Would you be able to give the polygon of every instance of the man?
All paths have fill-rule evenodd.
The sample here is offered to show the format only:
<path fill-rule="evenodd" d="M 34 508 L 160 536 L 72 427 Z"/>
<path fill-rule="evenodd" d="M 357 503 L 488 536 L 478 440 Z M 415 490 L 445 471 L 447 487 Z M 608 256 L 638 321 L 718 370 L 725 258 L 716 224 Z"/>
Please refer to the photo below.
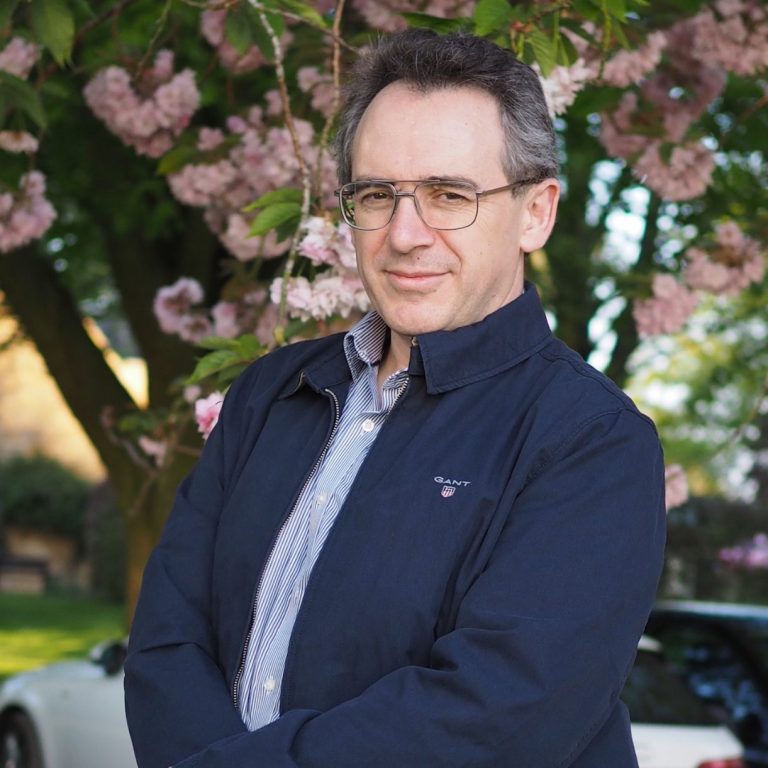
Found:
<path fill-rule="evenodd" d="M 383 41 L 362 59 L 348 94 L 337 141 L 342 213 L 353 229 L 359 269 L 374 308 L 349 334 L 284 347 L 254 364 L 233 386 L 195 472 L 183 483 L 163 537 L 147 568 L 126 668 L 127 713 L 140 768 L 430 768 L 434 766 L 628 768 L 636 765 L 626 710 L 618 699 L 653 598 L 662 561 L 664 533 L 663 464 L 655 429 L 617 388 L 551 335 L 534 287 L 524 283 L 524 254 L 543 247 L 552 229 L 558 197 L 554 136 L 537 76 L 509 53 L 474 37 L 410 31 Z"/>

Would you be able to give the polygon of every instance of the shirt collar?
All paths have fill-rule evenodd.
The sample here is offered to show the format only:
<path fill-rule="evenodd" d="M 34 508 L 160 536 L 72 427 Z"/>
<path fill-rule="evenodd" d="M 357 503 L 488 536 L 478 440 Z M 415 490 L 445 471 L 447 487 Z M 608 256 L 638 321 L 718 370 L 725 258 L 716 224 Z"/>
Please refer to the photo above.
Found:
<path fill-rule="evenodd" d="M 385 343 L 388 336 L 389 330 L 384 321 L 374 310 L 369 312 L 350 329 L 345 336 L 343 341 L 345 356 L 354 381 L 366 372 L 369 366 L 378 365 L 381 360 Z"/>

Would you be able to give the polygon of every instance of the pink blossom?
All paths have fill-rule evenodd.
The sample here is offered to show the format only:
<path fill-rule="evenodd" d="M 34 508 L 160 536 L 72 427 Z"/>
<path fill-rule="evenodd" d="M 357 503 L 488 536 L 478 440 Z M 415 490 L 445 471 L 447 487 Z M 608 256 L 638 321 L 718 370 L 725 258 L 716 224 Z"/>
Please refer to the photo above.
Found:
<path fill-rule="evenodd" d="M 748 570 L 768 569 L 768 536 L 764 533 L 757 533 L 751 539 L 732 547 L 722 548 L 718 554 L 718 559 L 727 566 Z"/>
<path fill-rule="evenodd" d="M 635 300 L 633 307 L 633 316 L 640 336 L 645 337 L 666 333 L 674 333 L 680 330 L 697 305 L 698 301 L 697 295 L 681 284 L 671 275 L 657 273 L 654 277 L 652 283 L 653 296 L 643 300 Z"/>
<path fill-rule="evenodd" d="M 32 154 L 38 151 L 38 141 L 35 137 L 28 133 L 23 131 L 0 131 L 0 149 L 13 153 L 21 153 Z"/>
<path fill-rule="evenodd" d="M 36 44 L 28 42 L 20 37 L 13 37 L 0 52 L 0 70 L 4 71 L 22 79 L 26 79 L 40 56 L 40 49 Z"/>
<path fill-rule="evenodd" d="M 266 60 L 257 46 L 250 46 L 243 54 L 239 53 L 226 38 L 226 23 L 227 11 L 211 9 L 204 11 L 201 15 L 200 26 L 201 34 L 211 46 L 215 48 L 222 67 L 235 74 L 243 74 L 252 71 L 265 64 Z"/>
<path fill-rule="evenodd" d="M 689 492 L 687 478 L 683 467 L 678 464 L 672 464 L 665 467 L 665 501 L 667 510 L 677 507 L 689 499 Z"/>
<path fill-rule="evenodd" d="M 204 127 L 200 129 L 198 136 L 197 148 L 201 151 L 210 151 L 215 149 L 221 145 L 225 138 L 223 131 L 217 129 Z"/>
<path fill-rule="evenodd" d="M 356 270 L 356 256 L 352 242 L 350 229 L 346 223 L 335 225 L 327 218 L 314 216 L 308 219 L 304 226 L 307 233 L 300 243 L 297 251 L 316 265 L 338 265 L 349 270 Z"/>
<path fill-rule="evenodd" d="M 199 282 L 192 278 L 181 277 L 173 284 L 161 288 L 156 295 L 153 304 L 153 310 L 162 331 L 166 333 L 179 333 L 183 319 L 192 309 L 196 305 L 203 301 L 203 289 Z"/>
<path fill-rule="evenodd" d="M 223 405 L 224 396 L 220 391 L 215 391 L 206 397 L 200 399 L 195 402 L 195 416 L 199 432 L 202 434 L 204 440 L 207 440 L 211 432 L 216 425 L 218 421 L 222 405 Z"/>
<path fill-rule="evenodd" d="M 619 87 L 625 87 L 638 82 L 648 73 L 655 69 L 661 60 L 662 53 L 667 43 L 666 35 L 660 31 L 656 31 L 649 34 L 644 44 L 634 51 L 623 50 L 613 56 L 605 64 L 602 75 L 603 80 L 612 85 Z"/>
<path fill-rule="evenodd" d="M 318 68 L 307 66 L 299 69 L 297 73 L 297 80 L 300 90 L 306 93 L 312 93 L 311 106 L 326 117 L 332 113 L 336 93 L 331 75 L 321 74 Z"/>
<path fill-rule="evenodd" d="M 537 64 L 533 67 L 539 73 L 542 86 L 551 117 L 565 113 L 575 100 L 579 92 L 591 81 L 597 76 L 598 70 L 596 64 L 587 64 L 584 59 L 578 58 L 573 64 L 567 67 L 563 66 L 556 66 L 545 79 L 541 74 Z"/>
<path fill-rule="evenodd" d="M 168 51 L 159 51 L 155 60 L 155 67 L 146 71 L 139 83 L 134 87 L 127 72 L 120 67 L 112 66 L 100 71 L 85 87 L 83 93 L 89 107 L 124 143 L 134 148 L 138 154 L 159 157 L 172 147 L 175 139 L 186 127 L 201 102 L 193 71 L 187 69 L 177 74 L 172 74 L 173 54 Z M 158 80 L 159 74 L 166 79 Z"/>
<path fill-rule="evenodd" d="M 706 8 L 690 21 L 695 32 L 691 52 L 694 57 L 722 67 L 728 71 L 747 76 L 753 75 L 768 67 L 768 13 L 762 3 L 757 0 L 738 2 L 732 1 L 714 3 L 720 19 L 710 8 Z"/>
<path fill-rule="evenodd" d="M 146 455 L 153 459 L 153 463 L 159 467 L 163 466 L 166 460 L 168 445 L 166 441 L 152 439 L 147 435 L 141 435 L 138 439 L 138 445 Z"/>
<path fill-rule="evenodd" d="M 653 142 L 635 162 L 633 169 L 635 175 L 647 186 L 665 200 L 676 201 L 692 199 L 701 195 L 709 185 L 714 168 L 714 158 L 711 151 L 702 144 L 695 142 L 673 148 L 668 163 L 661 158 L 659 142 Z"/>
<path fill-rule="evenodd" d="M 182 394 L 183 398 L 187 403 L 191 404 L 201 397 L 202 391 L 201 387 L 198 385 L 188 385 L 184 387 Z"/>
<path fill-rule="evenodd" d="M 612 156 L 629 160 L 638 155 L 647 147 L 651 140 L 647 135 L 643 135 L 635 132 L 637 129 L 634 123 L 638 106 L 638 99 L 636 93 L 629 92 L 624 94 L 613 112 L 602 115 L 600 135 L 600 140 L 608 153 Z"/>
<path fill-rule="evenodd" d="M 419 11 L 434 16 L 445 18 L 449 17 L 453 18 L 472 17 L 476 3 L 474 0 L 430 0 L 426 2 L 415 0 L 353 0 L 352 4 L 370 26 L 376 29 L 388 32 L 396 31 L 405 28 L 406 22 L 400 14 L 411 11 Z"/>
<path fill-rule="evenodd" d="M 235 338 L 242 332 L 238 323 L 238 306 L 235 302 L 221 301 L 215 305 L 211 310 L 214 324 L 214 335 L 225 338 Z"/>
<path fill-rule="evenodd" d="M 213 326 L 207 314 L 204 310 L 198 310 L 184 314 L 179 318 L 177 333 L 181 339 L 195 345 L 204 339 L 213 335 Z"/>
<path fill-rule="evenodd" d="M 17 194 L 5 193 L 0 196 L 0 253 L 7 252 L 24 245 L 43 236 L 57 216 L 55 209 L 45 197 L 46 188 L 44 175 L 38 171 L 32 171 L 22 176 L 19 182 L 19 190 Z"/>
<path fill-rule="evenodd" d="M 346 317 L 354 310 L 364 310 L 369 305 L 359 278 L 337 274 L 332 271 L 322 273 L 312 282 L 303 277 L 289 278 L 286 288 L 286 308 L 289 316 L 306 321 L 311 319 L 326 320 L 335 316 Z M 270 291 L 271 300 L 276 304 L 280 304 L 284 278 L 278 278 L 273 281 Z"/>
<path fill-rule="evenodd" d="M 715 226 L 715 244 L 707 251 L 697 248 L 689 248 L 685 254 L 687 262 L 683 273 L 685 281 L 690 287 L 718 294 L 735 295 L 748 287 L 750 283 L 757 283 L 762 281 L 765 271 L 765 260 L 759 243 L 754 239 L 746 237 L 734 221 L 726 221 Z"/>

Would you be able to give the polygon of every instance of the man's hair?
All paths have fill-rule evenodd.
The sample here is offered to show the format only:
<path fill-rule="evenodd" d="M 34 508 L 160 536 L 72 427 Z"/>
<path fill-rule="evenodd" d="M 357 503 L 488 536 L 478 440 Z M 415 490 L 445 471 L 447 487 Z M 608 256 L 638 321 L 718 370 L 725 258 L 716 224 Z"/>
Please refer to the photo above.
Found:
<path fill-rule="evenodd" d="M 440 36 L 432 30 L 410 29 L 379 40 L 360 56 L 344 93 L 345 100 L 335 141 L 335 151 L 341 184 L 351 181 L 352 147 L 356 131 L 365 110 L 381 90 L 393 82 L 402 82 L 418 91 L 427 92 L 444 88 L 470 87 L 486 92 L 498 102 L 507 148 L 501 162 L 509 182 L 525 179 L 541 180 L 556 176 L 558 168 L 554 131 L 540 82 L 536 73 L 512 54 L 487 40 L 463 33 Z"/>

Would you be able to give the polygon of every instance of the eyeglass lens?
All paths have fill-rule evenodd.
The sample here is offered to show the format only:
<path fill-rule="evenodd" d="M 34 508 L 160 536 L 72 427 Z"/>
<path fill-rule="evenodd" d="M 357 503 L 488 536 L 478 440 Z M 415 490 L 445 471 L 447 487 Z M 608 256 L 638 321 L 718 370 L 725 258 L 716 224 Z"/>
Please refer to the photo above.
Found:
<path fill-rule="evenodd" d="M 382 228 L 389 223 L 394 213 L 398 197 L 414 195 L 417 210 L 426 225 L 436 229 L 457 229 L 470 226 L 477 216 L 477 192 L 470 183 L 455 181 L 428 181 L 417 184 L 412 192 L 398 192 L 391 183 L 365 181 L 346 184 L 340 190 L 341 207 L 344 218 L 353 227 L 369 230 Z"/>

